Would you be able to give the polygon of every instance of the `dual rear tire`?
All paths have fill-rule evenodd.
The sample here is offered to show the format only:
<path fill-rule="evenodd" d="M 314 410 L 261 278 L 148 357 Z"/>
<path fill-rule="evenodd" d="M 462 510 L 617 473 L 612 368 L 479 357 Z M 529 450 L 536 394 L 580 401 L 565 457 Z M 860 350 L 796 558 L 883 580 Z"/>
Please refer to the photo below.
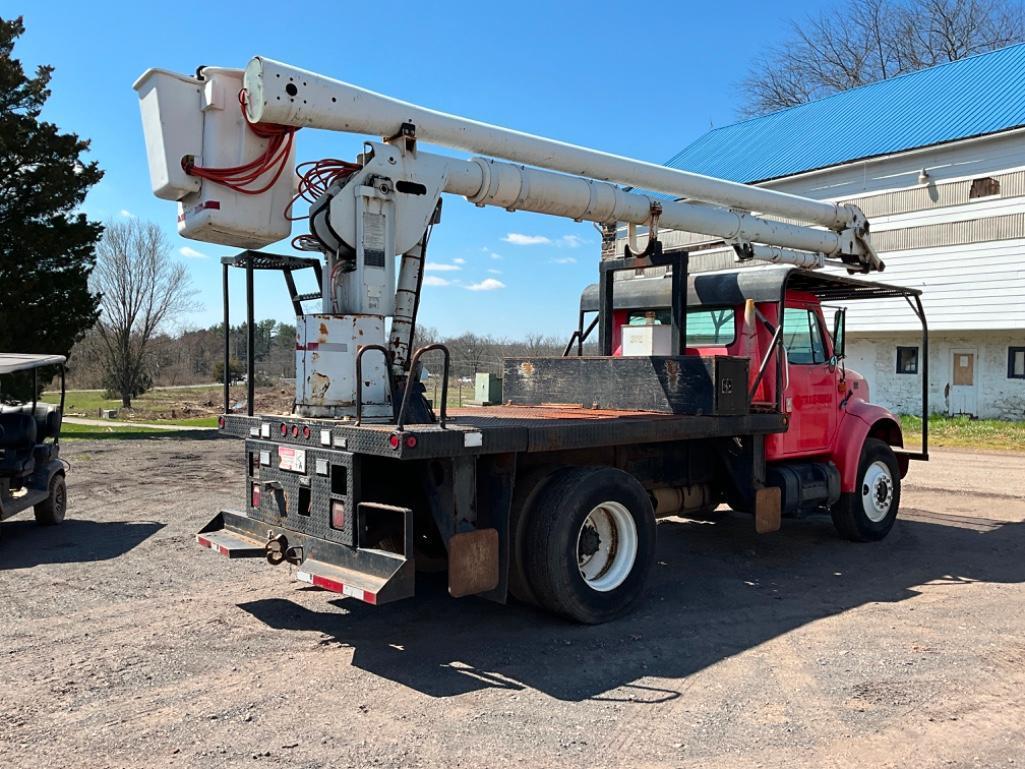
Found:
<path fill-rule="evenodd" d="M 655 557 L 656 523 L 652 506 L 646 490 L 634 477 L 620 470 L 606 467 L 567 467 L 555 471 L 534 488 L 527 503 L 521 510 L 520 537 L 521 573 L 511 582 L 516 596 L 581 623 L 594 624 L 610 621 L 626 612 L 641 596 Z"/>

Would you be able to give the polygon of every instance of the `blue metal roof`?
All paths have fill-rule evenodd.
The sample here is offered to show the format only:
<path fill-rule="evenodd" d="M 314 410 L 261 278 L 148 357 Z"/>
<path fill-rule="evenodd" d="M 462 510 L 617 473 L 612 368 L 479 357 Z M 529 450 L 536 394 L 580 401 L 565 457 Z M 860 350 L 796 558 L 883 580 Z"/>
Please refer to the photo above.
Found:
<path fill-rule="evenodd" d="M 1003 131 L 1025 125 L 1025 43 L 888 79 L 830 96 L 823 99 L 709 131 L 667 162 L 668 166 L 740 182 L 758 182 L 872 157 Z"/>

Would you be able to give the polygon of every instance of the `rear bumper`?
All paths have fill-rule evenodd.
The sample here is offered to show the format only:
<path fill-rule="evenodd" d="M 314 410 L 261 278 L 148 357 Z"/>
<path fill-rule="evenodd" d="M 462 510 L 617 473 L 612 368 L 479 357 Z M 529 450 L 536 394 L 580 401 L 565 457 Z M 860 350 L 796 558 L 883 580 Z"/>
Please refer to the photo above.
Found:
<path fill-rule="evenodd" d="M 273 542 L 277 552 L 298 568 L 294 577 L 299 581 L 372 604 L 381 604 L 413 596 L 415 584 L 415 568 L 412 556 L 412 513 L 404 508 L 389 508 L 393 513 L 405 515 L 405 555 L 382 550 L 354 548 L 311 536 L 294 530 L 257 521 L 240 512 L 221 511 L 196 534 L 197 544 L 229 558 L 264 558 L 273 563 L 278 562 L 268 545 Z"/>

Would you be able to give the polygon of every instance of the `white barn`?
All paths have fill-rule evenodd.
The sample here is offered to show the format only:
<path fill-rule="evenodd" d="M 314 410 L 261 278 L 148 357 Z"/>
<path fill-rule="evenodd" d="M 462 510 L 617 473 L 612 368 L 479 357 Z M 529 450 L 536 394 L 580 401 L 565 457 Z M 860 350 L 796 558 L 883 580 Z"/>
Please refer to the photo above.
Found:
<path fill-rule="evenodd" d="M 808 104 L 710 131 L 669 161 L 670 166 L 817 198 L 860 205 L 871 221 L 873 242 L 887 265 L 881 280 L 922 289 L 929 326 L 930 411 L 986 417 L 1025 418 L 1025 44 L 883 81 Z M 873 399 L 900 413 L 914 413 L 921 405 L 920 325 L 903 301 L 854 302 L 848 314 L 848 365 L 868 377 Z M 690 244 L 692 272 L 734 266 L 733 252 L 700 236 L 666 232 L 660 236 L 666 246 Z"/>

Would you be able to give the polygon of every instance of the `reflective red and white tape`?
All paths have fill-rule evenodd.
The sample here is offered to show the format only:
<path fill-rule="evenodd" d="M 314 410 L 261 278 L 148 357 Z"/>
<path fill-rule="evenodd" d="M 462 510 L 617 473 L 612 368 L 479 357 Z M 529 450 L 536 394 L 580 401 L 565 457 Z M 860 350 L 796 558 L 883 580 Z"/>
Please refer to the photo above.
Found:
<path fill-rule="evenodd" d="M 196 540 L 199 545 L 210 549 L 224 556 L 228 556 L 229 552 L 228 548 L 217 544 L 206 538 L 200 535 L 196 535 Z"/>
<path fill-rule="evenodd" d="M 296 579 L 311 585 L 348 596 L 375 606 L 377 602 L 377 594 L 349 585 L 336 580 L 302 571 L 296 571 Z"/>

